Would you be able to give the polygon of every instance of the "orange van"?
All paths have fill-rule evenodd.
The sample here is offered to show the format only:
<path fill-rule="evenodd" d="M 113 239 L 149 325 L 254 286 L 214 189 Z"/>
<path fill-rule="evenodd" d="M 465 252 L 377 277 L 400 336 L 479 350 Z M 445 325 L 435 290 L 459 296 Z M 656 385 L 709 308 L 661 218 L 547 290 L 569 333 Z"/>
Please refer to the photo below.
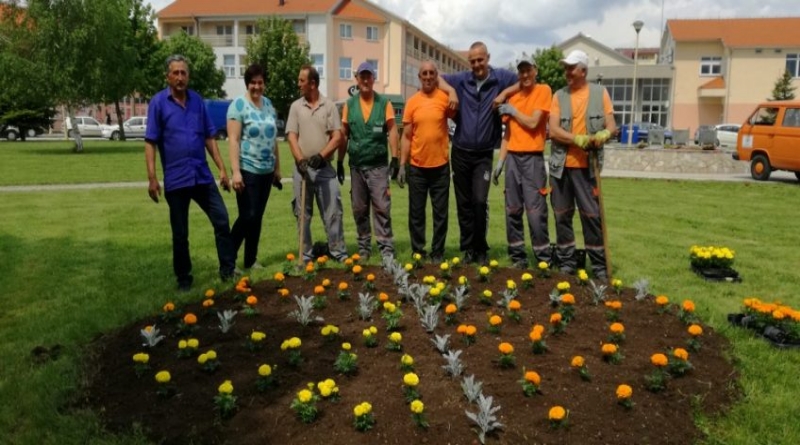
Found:
<path fill-rule="evenodd" d="M 800 181 L 800 101 L 774 101 L 761 103 L 742 126 L 738 134 L 737 145 L 737 155 L 733 158 L 745 161 L 750 161 L 751 176 L 757 180 L 768 180 L 772 170 L 785 170 L 794 172 L 796 176 Z"/>

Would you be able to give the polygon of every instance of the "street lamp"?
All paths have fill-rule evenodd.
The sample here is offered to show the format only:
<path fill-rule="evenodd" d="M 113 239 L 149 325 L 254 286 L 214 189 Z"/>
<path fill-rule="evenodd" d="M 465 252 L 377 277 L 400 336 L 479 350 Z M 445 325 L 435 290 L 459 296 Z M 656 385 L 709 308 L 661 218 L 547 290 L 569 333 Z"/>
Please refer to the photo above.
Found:
<path fill-rule="evenodd" d="M 631 148 L 633 136 L 633 126 L 636 95 L 636 84 L 637 78 L 638 58 L 639 34 L 644 24 L 641 20 L 637 20 L 632 24 L 636 32 L 636 37 L 634 55 L 634 66 L 632 84 L 631 110 L 628 132 L 628 148 Z"/>

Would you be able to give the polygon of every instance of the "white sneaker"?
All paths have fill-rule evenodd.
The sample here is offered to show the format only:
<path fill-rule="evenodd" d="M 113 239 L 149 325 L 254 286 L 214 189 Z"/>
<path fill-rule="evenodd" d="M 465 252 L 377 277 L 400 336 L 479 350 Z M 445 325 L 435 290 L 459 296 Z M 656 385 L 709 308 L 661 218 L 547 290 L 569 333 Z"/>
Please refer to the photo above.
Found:
<path fill-rule="evenodd" d="M 266 268 L 258 262 L 254 262 L 250 267 L 249 270 L 260 270 Z"/>

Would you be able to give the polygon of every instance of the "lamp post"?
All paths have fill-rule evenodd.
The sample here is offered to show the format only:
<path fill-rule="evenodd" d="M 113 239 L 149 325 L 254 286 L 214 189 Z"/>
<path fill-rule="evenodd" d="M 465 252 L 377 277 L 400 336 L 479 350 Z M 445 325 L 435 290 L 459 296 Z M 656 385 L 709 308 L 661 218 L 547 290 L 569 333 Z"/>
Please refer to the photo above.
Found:
<path fill-rule="evenodd" d="M 628 140 L 627 147 L 631 148 L 633 136 L 633 127 L 636 96 L 636 84 L 637 78 L 638 58 L 639 36 L 641 30 L 644 24 L 641 20 L 637 20 L 632 24 L 636 32 L 636 37 L 634 55 L 634 66 L 632 84 L 631 110 L 628 132 Z"/>

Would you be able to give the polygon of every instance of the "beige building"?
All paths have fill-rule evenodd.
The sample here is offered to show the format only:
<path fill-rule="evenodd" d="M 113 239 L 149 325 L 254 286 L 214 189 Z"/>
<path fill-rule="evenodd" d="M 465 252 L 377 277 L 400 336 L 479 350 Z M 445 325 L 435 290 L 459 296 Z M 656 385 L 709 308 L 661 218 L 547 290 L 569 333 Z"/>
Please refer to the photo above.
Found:
<path fill-rule="evenodd" d="M 672 116 L 671 121 L 674 128 L 689 128 L 693 131 L 697 126 L 730 122 L 741 123 L 748 117 L 758 103 L 768 99 L 777 79 L 788 69 L 794 78 L 794 85 L 799 87 L 800 67 L 800 17 L 787 18 L 720 19 L 708 20 L 668 20 L 661 44 L 664 63 L 671 65 L 674 69 L 674 80 Z"/>
<path fill-rule="evenodd" d="M 195 35 L 213 47 L 218 65 L 226 74 L 225 90 L 229 98 L 245 92 L 242 76 L 245 68 L 245 47 L 248 38 L 256 32 L 255 26 L 258 18 L 276 15 L 291 21 L 301 41 L 309 44 L 311 59 L 321 75 L 320 92 L 335 100 L 342 100 L 349 97 L 348 89 L 354 85 L 354 71 L 361 62 L 370 61 L 377 69 L 376 92 L 407 98 L 419 88 L 417 69 L 422 60 L 430 59 L 436 61 L 441 72 L 446 73 L 468 69 L 468 62 L 461 54 L 438 42 L 405 20 L 366 0 L 239 0 L 228 2 L 213 0 L 178 0 L 158 12 L 159 35 L 165 40 L 179 31 Z"/>

